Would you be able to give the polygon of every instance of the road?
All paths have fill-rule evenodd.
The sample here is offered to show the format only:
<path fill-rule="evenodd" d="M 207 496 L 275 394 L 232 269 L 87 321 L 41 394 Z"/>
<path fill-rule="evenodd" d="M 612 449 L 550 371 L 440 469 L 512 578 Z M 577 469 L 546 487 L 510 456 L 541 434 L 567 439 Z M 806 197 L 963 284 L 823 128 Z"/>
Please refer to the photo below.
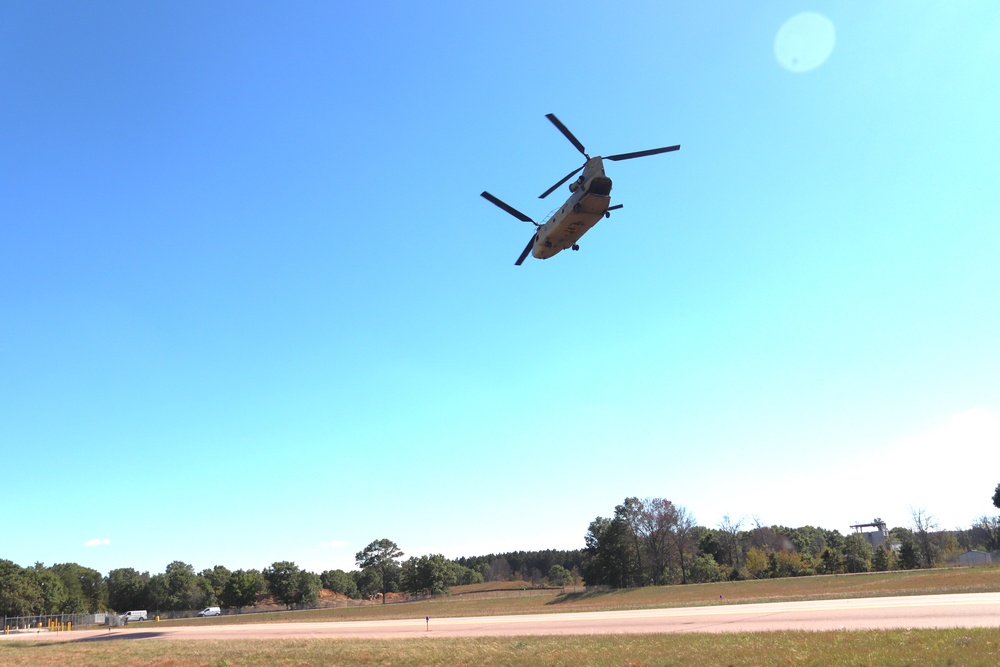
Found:
<path fill-rule="evenodd" d="M 224 625 L 158 626 L 154 622 L 108 631 L 104 630 L 0 636 L 7 640 L 50 640 L 167 639 L 369 638 L 465 637 L 639 633 L 728 633 L 791 630 L 856 630 L 906 628 L 1000 627 L 1000 593 L 966 594 L 830 600 L 680 608 L 481 617 L 343 622 L 320 622 Z"/>

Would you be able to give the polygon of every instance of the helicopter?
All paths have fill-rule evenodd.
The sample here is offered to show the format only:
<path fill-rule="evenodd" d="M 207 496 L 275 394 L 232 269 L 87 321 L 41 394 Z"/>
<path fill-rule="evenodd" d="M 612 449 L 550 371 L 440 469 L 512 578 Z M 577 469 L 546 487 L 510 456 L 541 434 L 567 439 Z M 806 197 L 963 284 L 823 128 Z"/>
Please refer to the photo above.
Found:
<path fill-rule="evenodd" d="M 551 214 L 545 222 L 538 223 L 485 190 L 481 196 L 519 220 L 533 224 L 537 229 L 516 261 L 515 266 L 520 266 L 530 252 L 536 259 L 547 259 L 566 249 L 579 250 L 578 240 L 603 217 L 610 218 L 610 211 L 622 208 L 622 204 L 610 206 L 611 179 L 605 175 L 603 160 L 619 161 L 680 150 L 680 145 L 671 146 L 615 155 L 590 157 L 582 144 L 556 116 L 552 113 L 545 115 L 586 159 L 584 165 L 575 169 L 539 196 L 542 200 L 582 170 L 582 175 L 569 184 L 571 195 L 562 206 Z"/>

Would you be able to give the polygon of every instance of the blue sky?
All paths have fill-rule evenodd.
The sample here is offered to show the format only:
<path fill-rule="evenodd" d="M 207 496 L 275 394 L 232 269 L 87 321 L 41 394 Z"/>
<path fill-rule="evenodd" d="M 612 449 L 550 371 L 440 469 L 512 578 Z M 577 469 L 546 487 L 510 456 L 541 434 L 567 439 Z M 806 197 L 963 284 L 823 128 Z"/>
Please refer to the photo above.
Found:
<path fill-rule="evenodd" d="M 808 524 L 841 529 L 876 516 L 908 526 L 911 508 L 925 508 L 944 527 L 966 526 L 987 512 L 1000 474 L 1000 230 L 1000 9 L 993 3 L 624 3 L 575 3 L 384 3 L 22 2 L 0 6 L 0 484 L 4 498 L 0 556 L 22 564 L 74 561 L 103 571 L 126 566 L 158 572 L 169 562 L 260 568 L 286 558 L 316 571 L 353 567 L 354 554 L 375 538 L 393 538 L 407 554 L 474 555 L 520 549 L 580 548 L 589 522 L 631 495 L 669 497 L 711 527 L 725 514 L 792 526 Z M 560 203 L 564 187 L 542 202 L 536 196 L 582 161 L 544 116 L 556 113 L 595 156 L 681 143 L 680 152 L 606 165 L 621 209 L 581 239 L 581 251 L 512 266 L 532 230 L 478 197 L 484 188 L 538 220 Z M 802 54 L 775 53 L 779 30 L 803 11 L 826 17 L 832 35 L 800 34 L 789 43 Z"/>

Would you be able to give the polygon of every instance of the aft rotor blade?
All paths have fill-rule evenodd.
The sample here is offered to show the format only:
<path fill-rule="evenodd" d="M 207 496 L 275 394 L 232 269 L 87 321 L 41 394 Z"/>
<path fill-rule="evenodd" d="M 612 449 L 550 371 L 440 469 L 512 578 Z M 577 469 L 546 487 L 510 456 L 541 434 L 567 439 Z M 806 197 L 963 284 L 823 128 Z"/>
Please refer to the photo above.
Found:
<path fill-rule="evenodd" d="M 582 144 L 570 131 L 555 115 L 550 113 L 550 114 L 545 115 L 583 155 L 589 159 L 584 147 Z"/>
<path fill-rule="evenodd" d="M 521 221 L 528 222 L 537 225 L 532 219 L 489 193 L 486 191 L 482 191 L 481 196 Z"/>
<path fill-rule="evenodd" d="M 672 146 L 659 148 L 642 151 L 614 155 L 604 157 L 604 159 L 615 161 L 630 159 L 653 155 L 668 152 L 680 150 L 680 145 Z"/>
<path fill-rule="evenodd" d="M 527 245 L 515 263 L 516 266 L 520 266 L 527 256 L 532 249 L 537 237 L 537 234 L 532 236 Z"/>
<path fill-rule="evenodd" d="M 606 210 L 609 211 L 623 208 L 623 204 L 616 204 L 618 205 L 611 206 Z"/>
<path fill-rule="evenodd" d="M 555 190 L 583 169 L 585 165 L 578 168 L 571 172 L 565 177 L 547 190 L 538 197 L 540 198 L 545 198 Z"/>

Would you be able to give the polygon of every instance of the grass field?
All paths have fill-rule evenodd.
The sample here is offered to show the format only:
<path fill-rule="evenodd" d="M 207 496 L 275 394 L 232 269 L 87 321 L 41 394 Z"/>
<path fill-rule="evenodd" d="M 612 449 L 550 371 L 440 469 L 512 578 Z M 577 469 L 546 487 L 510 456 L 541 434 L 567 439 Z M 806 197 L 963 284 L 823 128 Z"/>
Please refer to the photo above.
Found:
<path fill-rule="evenodd" d="M 945 569 L 808 577 L 603 591 L 558 594 L 555 590 L 547 594 L 521 597 L 478 598 L 471 596 L 453 596 L 418 602 L 285 612 L 275 612 L 234 615 L 201 619 L 183 619 L 160 622 L 167 625 L 359 620 L 496 615 L 615 610 L 845 598 L 1000 591 L 1000 566 L 964 569 Z"/>
<path fill-rule="evenodd" d="M 577 665 L 639 667 L 666 665 L 879 665 L 1000 665 L 1000 628 L 977 629 L 846 632 L 786 632 L 743 634 L 628 635 L 497 638 L 384 640 L 212 640 L 184 641 L 126 639 L 58 642 L 34 641 L 0 641 L 0 667 L 95 666 L 187 667 L 328 666 L 490 665 L 494 666 Z M 466 599 L 462 596 L 413 603 L 167 621 L 163 625 L 263 622 L 327 621 L 585 611 L 789 601 L 794 600 L 1000 591 L 1000 568 L 936 570 L 769 580 L 525 597 Z"/>
<path fill-rule="evenodd" d="M 891 666 L 956 665 L 973 667 L 1000 664 L 1000 629 L 942 630 L 803 633 L 789 632 L 731 635 L 653 635 L 402 640 L 346 640 L 154 641 L 99 641 L 72 643 L 0 642 L 0 665 L 7 667 L 196 667 L 330 666 L 353 667 L 466 666 L 517 667 L 540 666 L 647 667 L 673 665 L 721 666 L 821 666 L 842 665 Z"/>

